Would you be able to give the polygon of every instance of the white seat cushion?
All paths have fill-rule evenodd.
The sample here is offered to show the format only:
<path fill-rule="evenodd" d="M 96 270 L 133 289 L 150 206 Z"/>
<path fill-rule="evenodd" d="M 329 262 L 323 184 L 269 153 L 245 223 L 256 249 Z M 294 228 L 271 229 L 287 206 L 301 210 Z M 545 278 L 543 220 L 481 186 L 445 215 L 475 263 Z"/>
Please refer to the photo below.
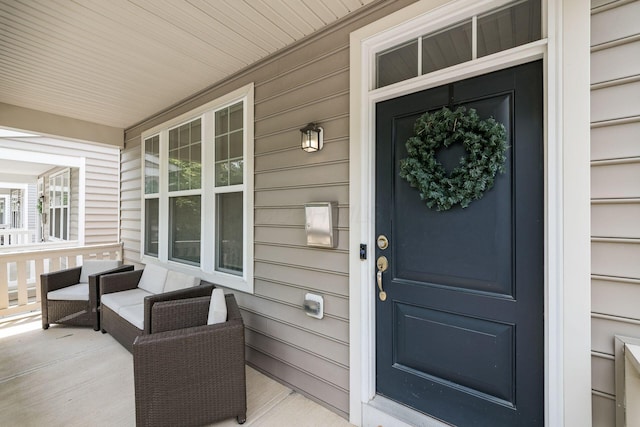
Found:
<path fill-rule="evenodd" d="M 139 282 L 138 287 L 154 294 L 158 294 L 163 292 L 168 270 L 163 267 L 153 264 L 146 264 Z"/>
<path fill-rule="evenodd" d="M 57 290 L 51 291 L 47 293 L 47 300 L 64 300 L 89 301 L 89 287 L 88 283 L 80 283 L 73 285 L 69 286 Z"/>
<path fill-rule="evenodd" d="M 169 292 L 171 291 L 189 288 L 199 285 L 200 281 L 200 278 L 193 276 L 174 271 L 169 271 L 167 275 L 163 292 Z"/>
<path fill-rule="evenodd" d="M 80 278 L 79 281 L 81 283 L 88 283 L 89 281 L 88 277 L 94 274 L 113 269 L 121 265 L 121 261 L 115 260 L 85 260 L 82 265 Z"/>
<path fill-rule="evenodd" d="M 226 322 L 227 318 L 227 309 L 225 297 L 222 289 L 215 288 L 212 292 L 209 311 L 207 324 L 209 325 Z"/>
<path fill-rule="evenodd" d="M 144 298 L 147 296 L 152 294 L 142 289 L 137 288 L 135 289 L 105 294 L 101 298 L 101 303 L 115 312 L 118 313 L 122 307 L 144 303 Z"/>
<path fill-rule="evenodd" d="M 121 307 L 118 313 L 120 317 L 124 319 L 141 330 L 144 330 L 144 303 L 139 304 L 131 305 Z"/>

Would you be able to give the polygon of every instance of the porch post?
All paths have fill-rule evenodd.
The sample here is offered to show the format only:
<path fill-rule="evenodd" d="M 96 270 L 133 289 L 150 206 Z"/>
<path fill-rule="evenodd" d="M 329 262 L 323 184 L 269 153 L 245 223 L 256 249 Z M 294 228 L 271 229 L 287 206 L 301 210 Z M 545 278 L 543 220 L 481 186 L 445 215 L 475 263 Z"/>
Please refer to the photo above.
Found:
<path fill-rule="evenodd" d="M 555 200 L 550 200 L 550 206 L 556 203 L 558 211 L 556 229 L 549 229 L 550 234 L 557 233 L 556 247 L 548 249 L 556 252 L 557 258 L 550 254 L 549 274 L 556 277 L 549 282 L 559 284 L 558 289 L 549 288 L 549 293 L 555 293 L 561 319 L 557 319 L 557 330 L 549 335 L 557 340 L 549 346 L 555 347 L 560 354 L 549 359 L 558 361 L 563 366 L 549 366 L 552 382 L 554 372 L 559 373 L 557 388 L 551 384 L 548 410 L 549 420 L 562 420 L 562 426 L 592 426 L 591 399 L 590 266 L 590 2 L 582 0 L 549 0 L 550 17 L 555 17 L 554 22 L 549 21 L 550 43 L 549 60 L 556 63 L 549 75 L 550 92 L 549 109 L 550 131 L 549 147 L 556 150 L 558 174 L 549 182 L 550 197 L 555 194 Z M 552 189 L 554 178 L 558 188 Z"/>

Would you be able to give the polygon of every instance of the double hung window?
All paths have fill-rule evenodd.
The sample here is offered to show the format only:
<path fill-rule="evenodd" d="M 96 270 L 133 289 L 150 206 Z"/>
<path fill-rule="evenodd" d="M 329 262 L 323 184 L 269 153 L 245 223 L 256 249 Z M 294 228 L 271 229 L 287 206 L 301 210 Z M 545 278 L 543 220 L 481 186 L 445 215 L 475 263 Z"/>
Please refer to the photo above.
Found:
<path fill-rule="evenodd" d="M 252 292 L 253 230 L 253 86 L 249 85 L 222 98 L 148 131 L 143 134 L 143 220 L 141 249 L 144 259 L 162 263 L 172 263 L 179 269 L 231 288 Z"/>
<path fill-rule="evenodd" d="M 50 176 L 49 181 L 49 236 L 51 239 L 64 240 L 69 240 L 69 216 L 71 191 L 70 184 L 70 170 L 67 169 L 59 173 Z"/>

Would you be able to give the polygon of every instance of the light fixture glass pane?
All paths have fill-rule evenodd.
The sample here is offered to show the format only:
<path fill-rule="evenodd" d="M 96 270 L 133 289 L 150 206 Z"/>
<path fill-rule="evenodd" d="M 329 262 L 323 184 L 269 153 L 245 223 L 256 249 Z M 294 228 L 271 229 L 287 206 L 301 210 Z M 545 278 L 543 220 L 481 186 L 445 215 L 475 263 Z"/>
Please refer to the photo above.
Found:
<path fill-rule="evenodd" d="M 472 25 L 470 20 L 451 28 L 446 29 L 437 33 L 424 36 L 422 40 L 422 73 L 425 74 L 471 60 L 472 58 Z"/>
<path fill-rule="evenodd" d="M 541 9 L 540 0 L 526 0 L 509 7 L 495 11 L 483 16 L 478 16 L 478 57 L 485 56 L 541 39 Z"/>
<path fill-rule="evenodd" d="M 156 257 L 158 256 L 159 208 L 159 199 L 145 199 L 145 254 Z"/>
<path fill-rule="evenodd" d="M 170 236 L 169 259 L 195 265 L 200 265 L 201 200 L 200 196 L 182 196 L 170 198 L 169 209 Z"/>
<path fill-rule="evenodd" d="M 417 39 L 377 54 L 376 57 L 376 69 L 377 73 L 376 86 L 378 88 L 418 76 L 418 41 Z"/>
<path fill-rule="evenodd" d="M 229 193 L 218 194 L 216 198 L 216 205 L 217 211 L 216 220 L 216 270 L 237 275 L 241 275 L 243 271 L 243 192 Z"/>

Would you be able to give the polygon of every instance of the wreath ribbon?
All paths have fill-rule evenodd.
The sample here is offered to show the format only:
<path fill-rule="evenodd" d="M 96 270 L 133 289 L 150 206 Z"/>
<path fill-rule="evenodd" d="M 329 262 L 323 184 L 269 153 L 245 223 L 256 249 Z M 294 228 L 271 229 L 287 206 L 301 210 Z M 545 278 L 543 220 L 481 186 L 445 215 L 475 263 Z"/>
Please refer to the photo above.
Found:
<path fill-rule="evenodd" d="M 464 209 L 474 200 L 478 200 L 493 187 L 497 172 L 504 173 L 504 165 L 506 161 L 507 140 L 505 127 L 491 118 L 484 120 L 479 117 L 475 109 L 468 109 L 459 106 L 454 112 L 445 107 L 435 112 L 427 112 L 417 119 L 414 126 L 414 135 L 405 142 L 408 157 L 400 161 L 400 176 L 412 186 L 419 190 L 421 199 L 425 201 L 428 207 L 441 211 L 447 210 L 458 204 Z M 447 148 L 457 143 L 462 143 L 468 156 L 461 157 L 458 166 L 448 173 L 443 166 L 436 158 L 436 152 L 441 147 Z"/>

